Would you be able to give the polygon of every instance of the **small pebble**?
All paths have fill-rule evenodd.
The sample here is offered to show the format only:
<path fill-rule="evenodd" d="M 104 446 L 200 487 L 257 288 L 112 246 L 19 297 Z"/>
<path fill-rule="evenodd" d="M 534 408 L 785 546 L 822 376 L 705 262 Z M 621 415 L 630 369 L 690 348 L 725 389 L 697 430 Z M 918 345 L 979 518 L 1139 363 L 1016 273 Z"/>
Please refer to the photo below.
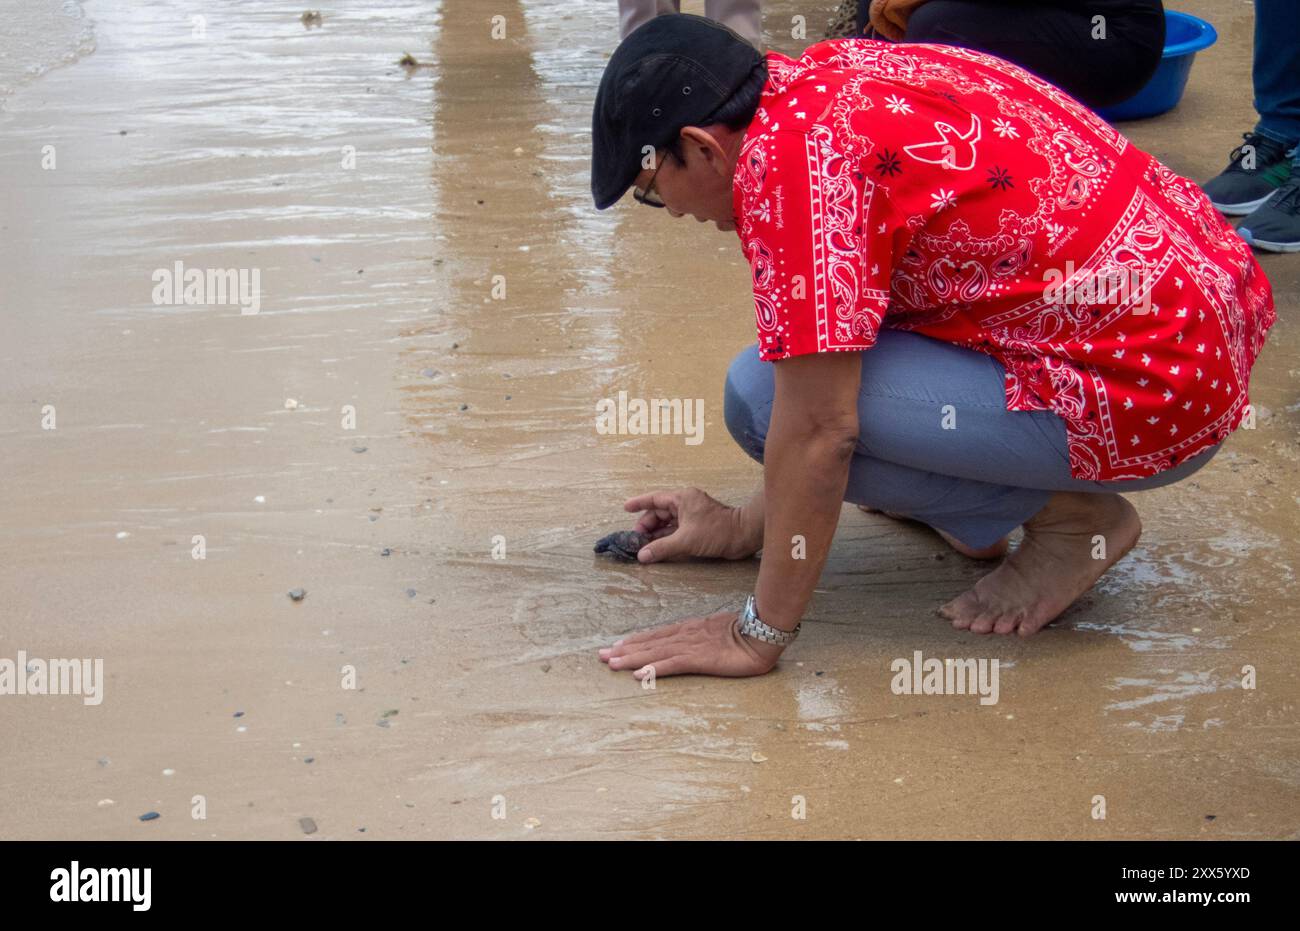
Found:
<path fill-rule="evenodd" d="M 395 716 L 399 714 L 399 709 L 389 709 L 382 713 L 381 717 L 385 718 L 389 718 Z"/>
<path fill-rule="evenodd" d="M 105 757 L 100 757 L 97 762 L 100 767 L 104 767 L 109 766 L 110 762 L 109 758 Z"/>
<path fill-rule="evenodd" d="M 541 825 L 541 821 L 535 817 L 529 817 L 524 823 L 524 827 L 529 830 L 533 830 Z"/>
<path fill-rule="evenodd" d="M 305 589 L 297 588 L 289 591 L 287 594 L 293 601 L 297 602 L 302 601 L 305 597 L 306 593 Z"/>
<path fill-rule="evenodd" d="M 756 751 L 751 754 L 751 761 L 757 764 L 767 761 L 768 758 L 760 752 Z"/>
<path fill-rule="evenodd" d="M 365 453 L 368 448 L 364 446 L 355 446 L 351 448 L 353 452 L 358 454 Z"/>
<path fill-rule="evenodd" d="M 237 718 L 241 717 L 245 715 L 245 711 L 236 711 L 233 715 L 233 717 Z"/>
<path fill-rule="evenodd" d="M 466 403 L 462 403 L 459 408 L 460 411 L 465 411 L 469 409 L 469 405 Z"/>
<path fill-rule="evenodd" d="M 392 552 L 390 548 L 384 548 L 380 554 L 383 557 L 390 557 Z"/>
<path fill-rule="evenodd" d="M 316 833 L 317 829 L 317 826 L 313 819 L 309 817 L 302 817 L 298 822 L 303 833 L 308 835 Z"/>
<path fill-rule="evenodd" d="M 314 761 L 314 757 L 307 757 L 304 761 L 305 764 L 312 764 Z"/>
<path fill-rule="evenodd" d="M 410 598 L 414 598 L 417 594 L 416 590 L 412 589 L 406 589 L 406 595 Z"/>
<path fill-rule="evenodd" d="M 162 774 L 167 777 L 173 776 L 175 774 L 175 770 L 171 768 L 167 768 L 162 771 Z"/>
<path fill-rule="evenodd" d="M 106 798 L 98 801 L 97 803 L 98 807 L 106 807 L 111 806 L 115 804 L 114 800 Z"/>
<path fill-rule="evenodd" d="M 122 531 L 116 534 L 116 538 L 120 540 L 128 538 L 130 536 L 130 532 Z"/>
<path fill-rule="evenodd" d="M 151 811 L 139 816 L 139 821 L 145 822 L 159 819 L 161 817 L 159 813 L 155 811 Z"/>
<path fill-rule="evenodd" d="M 255 503 L 265 503 L 265 496 L 259 495 L 254 498 Z"/>
<path fill-rule="evenodd" d="M 426 377 L 430 378 L 434 378 L 439 374 L 439 370 L 427 368 L 422 370 L 421 374 Z"/>
<path fill-rule="evenodd" d="M 285 400 L 284 407 L 287 410 L 293 410 L 298 409 L 299 403 L 296 399 L 290 398 Z"/>
<path fill-rule="evenodd" d="M 545 663 L 540 666 L 542 673 L 548 673 L 552 667 L 550 663 Z"/>

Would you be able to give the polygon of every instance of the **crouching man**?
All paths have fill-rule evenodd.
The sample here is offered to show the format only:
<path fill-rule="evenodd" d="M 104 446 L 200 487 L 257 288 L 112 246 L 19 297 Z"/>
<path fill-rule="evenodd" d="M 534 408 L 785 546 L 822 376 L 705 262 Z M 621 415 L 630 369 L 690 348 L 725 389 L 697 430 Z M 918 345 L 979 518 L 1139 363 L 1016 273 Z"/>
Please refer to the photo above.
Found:
<path fill-rule="evenodd" d="M 1270 287 L 1248 248 L 1193 182 L 1179 177 L 1059 89 L 994 56 L 962 48 L 849 39 L 815 44 L 798 59 L 758 52 L 726 28 L 694 16 L 670 15 L 653 19 L 620 44 L 603 74 L 593 117 L 593 194 L 598 209 L 612 206 L 631 187 L 637 202 L 735 231 L 751 267 L 758 342 L 732 362 L 726 383 L 726 422 L 737 442 L 765 467 L 763 485 L 745 505 L 729 509 L 698 490 L 651 493 L 626 503 L 651 541 L 637 556 L 643 563 L 695 557 L 747 558 L 763 549 L 757 587 L 742 611 L 718 612 L 627 637 L 599 653 L 609 666 L 642 677 L 690 673 L 743 676 L 765 673 L 796 635 L 825 561 L 844 501 L 926 523 L 965 556 L 1001 561 L 971 589 L 939 609 L 955 628 L 979 634 L 1033 634 L 1060 614 L 1136 543 L 1141 529 L 1137 512 L 1121 493 L 1169 485 L 1201 469 L 1249 414 L 1248 375 L 1275 318 Z M 1020 544 L 1009 554 L 1008 534 L 1023 526 Z M 805 559 L 794 558 L 796 536 L 806 541 Z"/>

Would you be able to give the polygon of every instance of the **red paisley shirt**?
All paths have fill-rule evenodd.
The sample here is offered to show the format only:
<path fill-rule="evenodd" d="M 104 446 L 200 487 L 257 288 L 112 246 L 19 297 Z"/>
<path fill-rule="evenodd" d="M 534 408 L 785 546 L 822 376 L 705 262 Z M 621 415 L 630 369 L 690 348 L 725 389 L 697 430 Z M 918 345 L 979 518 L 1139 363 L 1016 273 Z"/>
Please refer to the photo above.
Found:
<path fill-rule="evenodd" d="M 1010 63 L 977 51 L 945 46 L 905 45 L 858 39 L 814 44 L 799 60 L 768 53 L 769 78 L 755 119 L 746 133 L 733 186 L 738 233 L 752 270 L 760 353 L 769 362 L 808 353 L 870 349 L 881 325 L 916 332 L 992 355 L 1005 367 L 1008 410 L 1051 409 L 1067 423 L 1072 475 L 1083 479 L 1112 480 L 1153 475 L 1223 440 L 1246 417 L 1249 372 L 1275 317 L 1270 286 L 1250 251 L 1194 183 L 1176 175 L 1062 91 Z"/>

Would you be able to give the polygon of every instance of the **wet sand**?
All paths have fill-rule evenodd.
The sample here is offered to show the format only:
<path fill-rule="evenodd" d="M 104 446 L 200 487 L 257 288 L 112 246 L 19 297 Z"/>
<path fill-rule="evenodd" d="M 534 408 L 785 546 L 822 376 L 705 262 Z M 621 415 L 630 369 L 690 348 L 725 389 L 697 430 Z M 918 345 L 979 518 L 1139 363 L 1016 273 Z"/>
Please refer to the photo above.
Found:
<path fill-rule="evenodd" d="M 753 680 L 666 679 L 652 691 L 600 664 L 595 651 L 627 632 L 735 603 L 752 587 L 758 563 L 628 567 L 592 556 L 592 541 L 627 524 L 620 503 L 635 492 L 691 484 L 738 504 L 762 474 L 733 444 L 722 421 L 722 380 L 731 357 L 755 337 L 745 268 L 734 237 L 631 203 L 598 215 L 587 193 L 590 98 L 617 31 L 613 2 L 391 3 L 333 12 L 313 30 L 270 2 L 209 16 L 200 39 L 179 1 L 89 0 L 97 49 L 8 96 L 0 113 L 0 439 L 5 467 L 0 489 L 0 657 L 103 657 L 107 683 L 97 708 L 74 696 L 0 696 L 0 838 L 297 838 L 309 816 L 323 838 L 867 837 L 1224 838 L 1300 836 L 1296 591 L 1299 257 L 1264 256 L 1280 315 L 1251 383 L 1260 418 L 1187 484 L 1133 496 L 1147 528 L 1140 545 L 1059 623 L 1025 642 L 955 633 L 932 611 L 988 569 L 952 554 L 931 532 L 848 509 L 804 633 L 773 674 Z M 1250 4 L 1188 0 L 1178 7 L 1214 20 L 1222 39 L 1198 59 L 1180 109 L 1124 130 L 1181 174 L 1207 178 L 1250 124 Z M 890 662 L 919 650 L 927 657 L 1000 658 L 1000 701 L 892 694 Z M 622 390 L 639 397 L 704 398 L 704 440 L 597 435 L 595 403 Z M 151 273 L 174 264 L 260 269 L 261 310 L 154 305 Z M 783 52 L 803 46 L 780 28 L 801 7 L 778 1 L 765 7 L 770 44 Z M 430 66 L 406 72 L 394 63 L 407 51 Z M 55 405 L 57 429 L 41 430 L 42 406 Z M 505 15 L 506 38 L 492 39 L 490 14 Z M 56 146 L 57 169 L 41 169 L 43 145 Z M 1257 669 L 1257 689 L 1240 688 L 1244 665 Z M 791 818 L 792 796 L 806 798 L 807 818 Z"/>

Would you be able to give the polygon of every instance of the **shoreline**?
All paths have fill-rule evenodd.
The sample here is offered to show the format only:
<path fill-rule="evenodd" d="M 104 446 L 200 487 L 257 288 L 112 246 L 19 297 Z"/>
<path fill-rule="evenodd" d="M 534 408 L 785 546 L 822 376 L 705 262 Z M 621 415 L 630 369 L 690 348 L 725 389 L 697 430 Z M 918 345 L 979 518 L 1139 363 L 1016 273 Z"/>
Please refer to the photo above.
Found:
<path fill-rule="evenodd" d="M 953 556 L 933 533 L 847 508 L 804 635 L 772 674 L 753 680 L 667 679 L 652 691 L 601 666 L 595 651 L 625 633 L 737 600 L 752 586 L 757 564 L 613 565 L 590 552 L 596 538 L 629 525 L 622 500 L 650 489 L 697 485 L 729 504 L 745 499 L 762 473 L 731 441 L 721 414 L 726 365 L 754 336 L 746 267 L 733 240 L 625 206 L 597 215 L 585 187 L 591 89 L 616 36 L 615 6 L 505 3 L 505 39 L 495 41 L 478 11 L 408 1 L 332 13 L 310 30 L 290 11 L 255 1 L 236 19 L 209 17 L 204 40 L 163 28 L 174 2 L 95 0 L 98 50 L 18 91 L 0 107 L 1 286 L 9 338 L 0 349 L 0 435 L 11 467 L 0 487 L 0 591 L 8 656 L 102 659 L 104 703 L 0 694 L 0 726 L 15 749 L 1 781 L 0 836 L 9 839 L 301 839 L 355 838 L 1097 838 L 1296 837 L 1294 675 L 1300 412 L 1296 408 L 1300 268 L 1286 257 L 1264 257 L 1280 318 L 1251 383 L 1260 418 L 1189 482 L 1133 497 L 1147 527 L 1142 543 L 1059 623 L 1023 643 L 958 635 L 931 612 L 988 568 Z M 1250 12 L 1188 0 L 1193 13 L 1213 9 L 1222 42 L 1196 63 L 1186 101 L 1173 115 L 1124 128 L 1136 143 L 1192 178 L 1217 165 L 1251 110 L 1232 90 L 1247 72 Z M 918 655 L 999 662 L 998 699 L 894 693 L 891 662 Z M 597 403 L 626 397 L 700 399 L 699 444 L 674 436 L 599 432 Z M 259 305 L 156 303 L 154 274 L 183 269 L 257 272 Z M 774 1 L 765 14 L 779 51 L 797 47 L 774 27 L 796 7 Z M 1091 818 L 1089 798 L 1106 795 L 1110 818 Z M 407 51 L 431 66 L 406 72 L 395 63 Z M 41 169 L 41 146 L 56 146 L 58 168 Z M 1244 666 L 1258 670 L 1258 689 L 1241 688 Z M 794 795 L 807 800 L 807 819 L 790 817 Z"/>

